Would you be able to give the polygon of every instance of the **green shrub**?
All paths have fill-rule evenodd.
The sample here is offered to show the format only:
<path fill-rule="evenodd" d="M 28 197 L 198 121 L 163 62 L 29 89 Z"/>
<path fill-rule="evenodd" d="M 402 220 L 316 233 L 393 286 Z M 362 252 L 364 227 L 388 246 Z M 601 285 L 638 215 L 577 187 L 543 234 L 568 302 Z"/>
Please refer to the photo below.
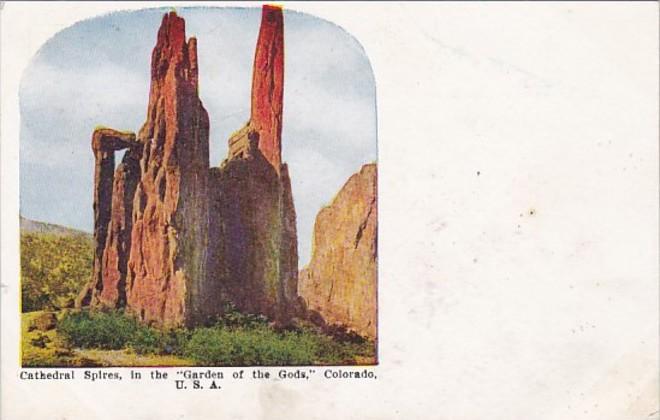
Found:
<path fill-rule="evenodd" d="M 30 312 L 40 310 L 54 310 L 70 306 L 86 282 L 92 277 L 93 245 L 89 237 L 82 235 L 65 236 L 45 233 L 22 233 L 21 238 L 21 295 L 23 312 Z"/>
<path fill-rule="evenodd" d="M 83 348 L 120 349 L 129 347 L 139 354 L 182 354 L 184 347 L 190 336 L 190 331 L 182 329 L 162 331 L 158 329 L 140 324 L 136 319 L 120 311 L 112 311 L 108 312 L 83 310 L 85 311 L 67 313 L 59 323 L 57 329 L 69 346 Z"/>
<path fill-rule="evenodd" d="M 180 356 L 184 354 L 186 344 L 189 340 L 191 335 L 191 331 L 186 329 L 181 328 L 167 331 L 162 335 L 161 347 L 160 352 L 164 354 L 172 354 Z"/>
<path fill-rule="evenodd" d="M 223 316 L 218 319 L 217 323 L 229 328 L 253 328 L 264 327 L 268 325 L 268 318 L 263 315 L 258 315 L 240 312 L 231 302 L 224 303 Z"/>
<path fill-rule="evenodd" d="M 134 331 L 133 336 L 129 338 L 128 345 L 139 354 L 148 354 L 159 353 L 163 342 L 163 334 L 155 329 L 143 326 L 140 326 Z"/>
<path fill-rule="evenodd" d="M 313 363 L 318 357 L 320 350 L 317 334 L 312 334 L 308 332 L 294 331 L 279 332 L 270 326 L 268 320 L 265 316 L 240 312 L 230 302 L 224 305 L 223 315 L 213 327 L 195 329 L 191 331 L 181 354 L 203 365 L 245 366 L 254 365 L 303 365 Z"/>
<path fill-rule="evenodd" d="M 67 313 L 58 324 L 58 332 L 62 334 L 68 344 L 75 347 L 88 348 L 113 349 L 120 349 L 126 347 L 134 338 L 139 328 L 138 324 L 136 320 L 117 311 L 111 312 L 99 312 L 81 311 L 79 312 Z"/>
<path fill-rule="evenodd" d="M 203 328 L 195 330 L 185 348 L 184 355 L 203 364 L 214 365 L 300 365 L 313 363 L 319 350 L 316 341 L 305 335 L 292 332 L 279 333 L 268 327 L 262 326 L 247 328 L 243 327 L 229 328 L 222 325 L 209 328 Z"/>

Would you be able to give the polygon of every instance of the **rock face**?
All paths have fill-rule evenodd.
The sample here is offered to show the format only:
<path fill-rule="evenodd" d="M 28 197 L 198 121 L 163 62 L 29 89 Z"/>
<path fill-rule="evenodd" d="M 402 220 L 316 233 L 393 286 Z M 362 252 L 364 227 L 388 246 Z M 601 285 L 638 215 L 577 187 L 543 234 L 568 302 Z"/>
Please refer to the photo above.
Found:
<path fill-rule="evenodd" d="M 198 73 L 196 39 L 186 42 L 184 20 L 172 12 L 164 16 L 158 35 L 157 43 L 152 53 L 150 94 L 146 121 L 137 137 L 144 147 L 140 165 L 141 176 L 136 188 L 132 217 L 133 221 L 126 285 L 127 307 L 143 321 L 164 326 L 192 325 L 204 317 L 208 307 L 205 303 L 203 290 L 206 277 L 206 252 L 208 240 L 208 182 L 209 148 L 208 138 L 209 124 L 208 116 L 198 96 Z"/>
<path fill-rule="evenodd" d="M 219 167 L 210 169 L 209 275 L 216 286 L 215 296 L 222 296 L 244 311 L 263 314 L 285 323 L 298 312 L 297 281 L 297 238 L 295 224 L 295 214 L 287 165 L 281 163 L 281 136 L 283 89 L 283 17 L 280 7 L 264 6 L 260 31 L 255 55 L 252 91 L 252 111 L 250 121 L 230 137 L 228 158 Z"/>
<path fill-rule="evenodd" d="M 115 171 L 112 194 L 111 218 L 102 259 L 102 269 L 103 287 L 99 297 L 99 303 L 106 307 L 116 308 L 126 306 L 126 289 L 127 267 L 131 245 L 131 241 L 133 204 L 136 188 L 140 178 L 140 169 L 139 165 L 142 149 L 141 144 L 139 148 L 130 148 L 124 155 L 122 161 Z"/>
<path fill-rule="evenodd" d="M 296 216 L 288 168 L 286 164 L 281 165 L 280 182 L 280 213 L 281 227 L 280 246 L 281 248 L 279 265 L 283 296 L 285 302 L 287 302 L 289 311 L 297 312 L 301 309 L 299 296 L 297 291 L 298 285 L 298 262 Z"/>
<path fill-rule="evenodd" d="M 362 167 L 359 173 L 352 175 L 328 207 L 322 208 L 315 221 L 312 258 L 309 265 L 300 273 L 298 292 L 307 305 L 308 310 L 318 312 L 327 323 L 342 325 L 368 338 L 375 339 L 377 332 L 377 169 L 375 164 L 369 164 Z"/>
<path fill-rule="evenodd" d="M 262 17 L 253 66 L 253 74 L 250 124 L 259 135 L 259 149 L 266 159 L 279 174 L 281 162 L 281 141 L 284 73 L 284 56 L 283 15 L 280 7 L 265 5 L 262 9 Z"/>
<path fill-rule="evenodd" d="M 130 239 L 130 226 L 127 232 L 125 226 L 130 223 L 131 213 L 126 211 L 127 204 L 132 202 L 138 175 L 137 161 L 141 152 L 141 144 L 136 141 L 135 134 L 106 128 L 95 129 L 92 138 L 92 148 L 95 158 L 94 193 L 94 239 L 95 245 L 93 275 L 92 280 L 81 293 L 78 299 L 78 305 L 88 305 L 97 306 L 101 304 L 112 307 L 123 306 L 120 301 L 125 294 L 120 290 L 125 282 L 125 264 L 127 253 L 127 244 Z M 115 151 L 128 149 L 120 166 L 115 171 Z M 118 261 L 123 258 L 124 264 Z M 119 267 L 124 267 L 123 273 Z"/>

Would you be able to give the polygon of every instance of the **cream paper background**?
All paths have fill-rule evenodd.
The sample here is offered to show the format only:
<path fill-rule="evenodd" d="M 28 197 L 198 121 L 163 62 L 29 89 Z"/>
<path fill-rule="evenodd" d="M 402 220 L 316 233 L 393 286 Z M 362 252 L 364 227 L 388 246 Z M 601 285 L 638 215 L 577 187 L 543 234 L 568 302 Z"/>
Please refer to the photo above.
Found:
<path fill-rule="evenodd" d="M 317 379 L 309 381 L 223 382 L 223 390 L 175 391 L 173 382 L 19 381 L 18 247 L 18 82 L 31 57 L 51 35 L 81 19 L 116 10 L 182 3 L 4 3 L 1 32 L 2 352 L 2 419 L 274 419 L 618 419 L 658 419 L 658 3 L 283 3 L 286 8 L 307 12 L 341 25 L 362 43 L 373 65 L 377 87 L 379 143 L 379 267 L 380 365 L 374 369 L 379 379 L 358 381 Z"/>

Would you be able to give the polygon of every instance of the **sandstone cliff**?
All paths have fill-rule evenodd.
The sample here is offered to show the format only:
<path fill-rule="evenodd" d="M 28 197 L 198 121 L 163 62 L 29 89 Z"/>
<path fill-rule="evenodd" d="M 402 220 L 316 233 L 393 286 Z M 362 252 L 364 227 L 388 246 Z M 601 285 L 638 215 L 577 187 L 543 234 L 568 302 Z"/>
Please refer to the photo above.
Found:
<path fill-rule="evenodd" d="M 299 275 L 298 292 L 305 302 L 308 310 L 318 312 L 328 324 L 338 324 L 374 340 L 377 332 L 377 169 L 375 164 L 363 165 L 359 172 L 351 176 L 331 203 L 320 211 L 316 219 L 313 240 L 312 257 L 308 266 Z"/>

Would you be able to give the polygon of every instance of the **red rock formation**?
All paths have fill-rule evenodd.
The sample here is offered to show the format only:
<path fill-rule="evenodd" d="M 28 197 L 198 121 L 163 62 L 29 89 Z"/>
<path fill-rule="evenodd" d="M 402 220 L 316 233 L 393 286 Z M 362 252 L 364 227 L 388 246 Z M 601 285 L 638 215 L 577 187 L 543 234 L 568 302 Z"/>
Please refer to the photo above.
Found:
<path fill-rule="evenodd" d="M 95 158 L 94 193 L 94 238 L 95 244 L 93 277 L 78 298 L 77 305 L 81 306 L 102 304 L 113 307 L 121 306 L 118 288 L 125 279 L 125 271 L 119 272 L 120 262 L 115 271 L 111 270 L 112 263 L 108 262 L 108 258 L 125 258 L 126 254 L 122 249 L 126 247 L 127 234 L 120 228 L 121 219 L 130 219 L 130 212 L 125 214 L 123 202 L 132 202 L 134 192 L 135 164 L 141 151 L 141 145 L 137 142 L 133 133 L 122 132 L 108 128 L 99 128 L 94 131 L 92 138 L 92 148 Z M 129 148 L 125 156 L 124 161 L 115 172 L 115 151 Z M 108 242 L 112 243 L 110 253 L 107 247 Z M 127 171 L 129 178 L 125 188 Z"/>
<path fill-rule="evenodd" d="M 281 141 L 284 71 L 284 52 L 283 19 L 282 9 L 276 6 L 264 5 L 262 11 L 262 19 L 257 44 L 253 68 L 251 111 L 250 123 L 259 135 L 259 149 L 264 156 L 279 173 L 281 162 Z"/>
<path fill-rule="evenodd" d="M 195 38 L 186 42 L 184 21 L 173 12 L 164 16 L 152 55 L 150 94 L 146 120 L 137 137 L 105 129 L 95 131 L 93 142 L 96 159 L 95 196 L 95 228 L 96 248 L 94 277 L 80 298 L 81 303 L 109 307 L 125 307 L 145 322 L 167 327 L 196 325 L 221 312 L 223 301 L 232 300 L 241 310 L 264 314 L 285 324 L 300 310 L 297 288 L 298 265 L 296 219 L 288 168 L 281 161 L 281 141 L 283 86 L 283 18 L 281 8 L 264 6 L 260 33 L 255 54 L 251 120 L 229 140 L 229 157 L 220 168 L 209 168 L 208 116 L 198 96 L 198 67 Z M 114 171 L 114 150 L 129 147 L 122 164 Z"/>
<path fill-rule="evenodd" d="M 113 184 L 111 217 L 102 260 L 102 271 L 103 287 L 98 296 L 99 303 L 105 307 L 117 308 L 126 306 L 126 285 L 127 267 L 131 243 L 133 202 L 137 185 L 140 178 L 140 170 L 139 163 L 142 149 L 141 145 L 127 150 L 120 164 L 115 171 Z"/>
<path fill-rule="evenodd" d="M 144 154 L 140 163 L 141 177 L 137 187 L 133 209 L 133 222 L 127 280 L 127 306 L 145 322 L 166 326 L 191 325 L 201 320 L 209 308 L 203 290 L 206 277 L 206 260 L 208 207 L 207 203 L 209 152 L 208 136 L 209 126 L 208 116 L 198 96 L 198 68 L 195 38 L 186 42 L 184 20 L 172 12 L 164 16 L 152 56 L 150 94 L 146 121 L 138 135 L 139 140 L 144 143 Z"/>
<path fill-rule="evenodd" d="M 360 172 L 351 176 L 329 206 L 322 209 L 317 216 L 314 229 L 312 258 L 308 266 L 299 274 L 298 292 L 305 302 L 309 310 L 318 312 L 328 324 L 340 324 L 364 336 L 375 339 L 377 334 L 377 169 L 374 163 L 362 167 Z"/>
<path fill-rule="evenodd" d="M 281 231 L 280 247 L 281 247 L 279 264 L 281 285 L 284 300 L 290 306 L 296 306 L 299 300 L 297 291 L 298 275 L 298 264 L 296 214 L 294 205 L 290 179 L 287 164 L 281 165 L 280 184 L 280 209 Z"/>
<path fill-rule="evenodd" d="M 210 199 L 209 272 L 222 290 L 221 294 L 228 300 L 232 301 L 241 311 L 264 314 L 272 318 L 277 318 L 281 308 L 280 275 L 279 271 L 280 237 L 279 179 L 274 169 L 258 151 L 252 156 L 227 160 L 220 168 L 212 168 L 210 173 L 211 191 Z"/>
<path fill-rule="evenodd" d="M 281 8 L 264 5 L 254 64 L 251 121 L 230 137 L 228 157 L 219 168 L 212 168 L 210 172 L 209 273 L 216 290 L 215 295 L 231 301 L 242 311 L 264 314 L 285 324 L 298 312 L 297 279 L 297 240 L 295 222 L 296 218 L 287 166 L 281 163 L 281 144 L 283 81 L 283 18 Z"/>

